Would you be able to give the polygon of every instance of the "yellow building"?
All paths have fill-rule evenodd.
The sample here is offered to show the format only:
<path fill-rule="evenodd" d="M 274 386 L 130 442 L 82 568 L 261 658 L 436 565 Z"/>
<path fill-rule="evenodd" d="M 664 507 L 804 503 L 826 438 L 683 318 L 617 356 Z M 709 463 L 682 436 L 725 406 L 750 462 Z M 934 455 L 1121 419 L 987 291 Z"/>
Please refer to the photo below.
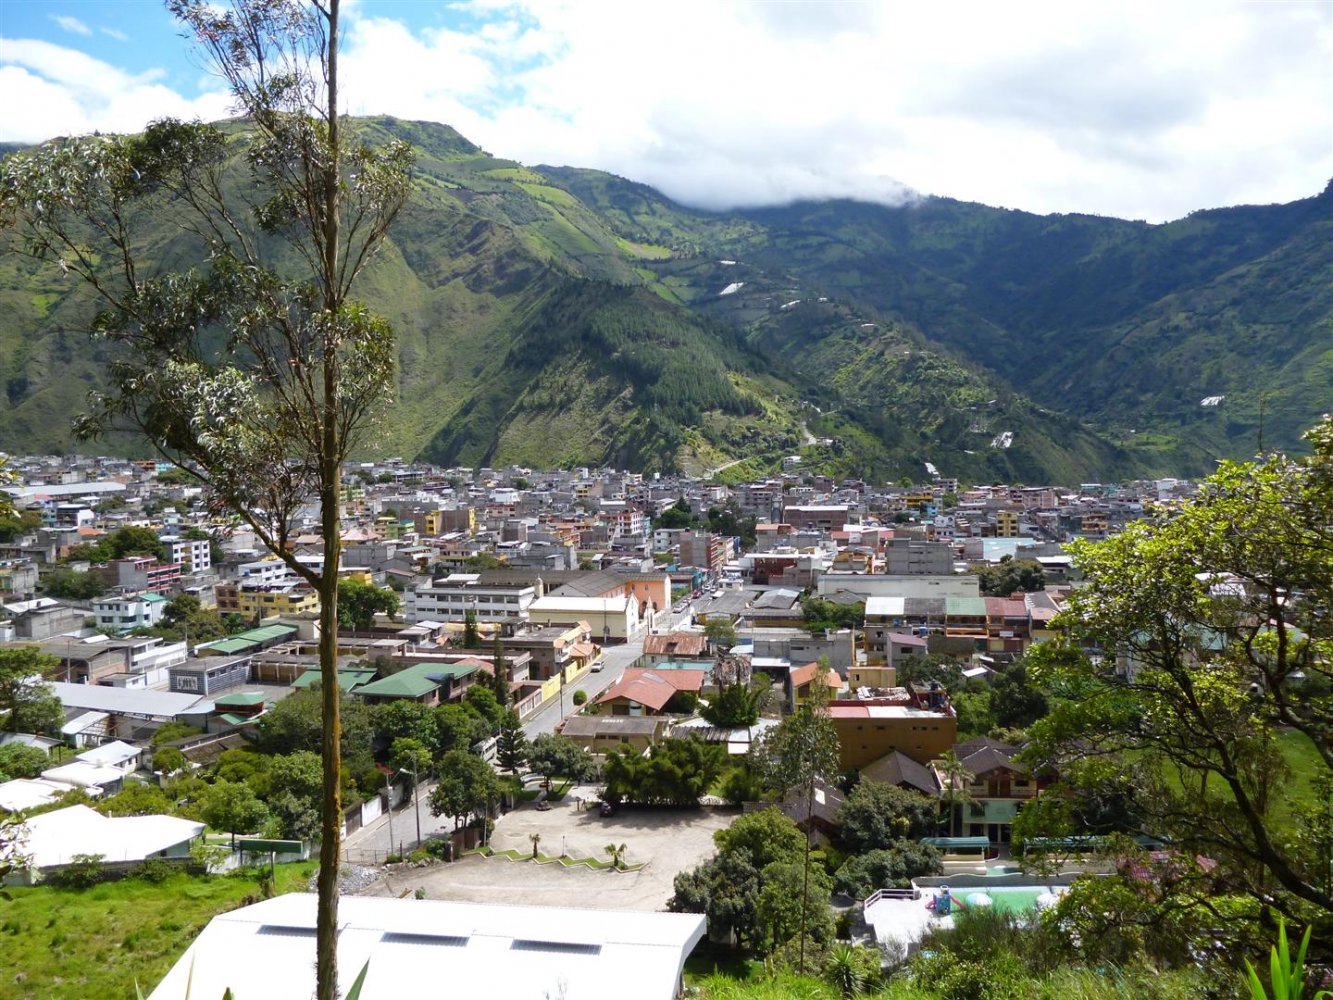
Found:
<path fill-rule="evenodd" d="M 294 615 L 306 612 L 319 612 L 320 604 L 318 594 L 305 585 L 243 586 L 236 584 L 218 584 L 215 591 L 219 613 L 236 614 L 246 619 L 266 618 L 275 615 Z"/>
<path fill-rule="evenodd" d="M 955 745 L 957 734 L 957 720 L 951 709 L 926 709 L 907 704 L 839 701 L 830 705 L 828 711 L 839 736 L 841 769 L 860 768 L 895 750 L 922 764 L 938 758 Z"/>
<path fill-rule="evenodd" d="M 997 510 L 996 515 L 996 537 L 1017 537 L 1019 533 L 1019 512 L 1010 510 Z"/>

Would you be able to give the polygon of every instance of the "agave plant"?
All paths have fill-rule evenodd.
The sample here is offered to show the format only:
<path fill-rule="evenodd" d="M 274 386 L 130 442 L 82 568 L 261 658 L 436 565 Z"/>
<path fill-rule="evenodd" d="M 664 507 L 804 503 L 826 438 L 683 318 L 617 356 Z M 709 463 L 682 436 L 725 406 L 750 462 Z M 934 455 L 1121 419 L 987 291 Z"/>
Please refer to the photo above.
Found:
<path fill-rule="evenodd" d="M 1311 935 L 1311 928 L 1307 926 L 1296 955 L 1293 960 L 1286 931 L 1284 918 L 1279 917 L 1278 940 L 1270 954 L 1270 979 L 1271 995 L 1266 992 L 1257 972 L 1247 958 L 1245 962 L 1252 1000 L 1304 1000 L 1304 963 Z M 1311 1000 L 1328 1000 L 1333 994 L 1326 990 L 1319 990 Z"/>

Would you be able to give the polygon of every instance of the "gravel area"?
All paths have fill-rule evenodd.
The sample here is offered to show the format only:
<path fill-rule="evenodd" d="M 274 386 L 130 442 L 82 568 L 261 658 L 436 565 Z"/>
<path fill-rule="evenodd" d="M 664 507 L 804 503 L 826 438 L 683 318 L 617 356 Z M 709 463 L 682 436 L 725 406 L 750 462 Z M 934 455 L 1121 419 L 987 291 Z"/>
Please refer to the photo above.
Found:
<path fill-rule="evenodd" d="M 662 910 L 673 893 L 674 875 L 697 864 L 714 854 L 713 832 L 729 825 L 740 813 L 734 808 L 703 808 L 691 810 L 620 810 L 610 817 L 600 817 L 595 808 L 583 811 L 567 800 L 544 812 L 528 804 L 498 819 L 491 844 L 497 849 L 516 849 L 526 854 L 533 849 L 529 834 L 540 833 L 539 851 L 548 856 L 593 857 L 607 861 L 606 844 L 626 845 L 625 862 L 646 865 L 633 873 L 602 870 L 471 856 L 454 863 L 385 873 L 385 877 L 367 889 L 367 894 L 396 896 L 421 888 L 429 898 L 468 901 L 619 909 Z"/>
<path fill-rule="evenodd" d="M 382 879 L 384 872 L 379 868 L 345 864 L 340 866 L 338 884 L 340 895 L 351 895 L 361 893 Z M 309 883 L 309 891 L 316 892 L 318 884 L 318 871 L 312 876 Z"/>

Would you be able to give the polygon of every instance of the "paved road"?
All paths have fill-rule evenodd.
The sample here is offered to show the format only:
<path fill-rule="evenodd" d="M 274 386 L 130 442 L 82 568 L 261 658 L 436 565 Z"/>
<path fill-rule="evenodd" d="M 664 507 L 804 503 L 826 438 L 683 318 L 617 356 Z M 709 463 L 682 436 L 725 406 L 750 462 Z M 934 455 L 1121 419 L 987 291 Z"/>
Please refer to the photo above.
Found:
<path fill-rule="evenodd" d="M 577 711 L 572 699 L 575 690 L 585 690 L 590 701 L 618 680 L 626 669 L 642 655 L 644 633 L 640 632 L 632 641 L 623 644 L 606 646 L 603 656 L 604 668 L 598 672 L 589 672 L 566 686 L 562 705 L 561 698 L 553 699 L 524 723 L 524 729 L 530 739 L 540 734 L 553 732 L 559 723 Z M 659 630 L 669 631 L 679 623 L 688 620 L 688 612 L 678 614 L 669 611 L 658 623 Z"/>
<path fill-rule="evenodd" d="M 598 672 L 589 672 L 566 686 L 562 707 L 561 699 L 555 698 L 525 722 L 524 729 L 530 739 L 540 734 L 553 732 L 557 724 L 577 711 L 572 697 L 576 690 L 585 690 L 591 700 L 620 678 L 626 668 L 641 656 L 644 633 L 640 633 L 632 642 L 605 647 L 603 669 Z M 374 861 L 368 852 L 386 853 L 404 843 L 410 848 L 416 841 L 416 817 L 414 806 L 400 806 L 392 815 L 392 840 L 390 836 L 390 819 L 386 814 L 346 838 L 345 848 L 350 851 L 353 861 Z M 432 832 L 452 830 L 452 817 L 431 817 L 427 800 L 435 785 L 424 782 L 418 791 L 420 799 L 420 825 L 422 837 L 427 838 Z M 657 626 L 668 631 L 690 617 L 687 612 L 682 614 L 669 613 Z"/>

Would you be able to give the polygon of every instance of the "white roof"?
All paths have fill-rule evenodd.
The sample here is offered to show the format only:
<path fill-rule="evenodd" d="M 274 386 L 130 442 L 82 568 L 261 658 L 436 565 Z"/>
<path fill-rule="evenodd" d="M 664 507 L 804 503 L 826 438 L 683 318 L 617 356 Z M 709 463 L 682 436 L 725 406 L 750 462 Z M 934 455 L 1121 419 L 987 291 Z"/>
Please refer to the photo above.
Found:
<path fill-rule="evenodd" d="M 80 760 L 74 760 L 69 763 L 43 771 L 42 777 L 55 781 L 86 787 L 109 785 L 123 780 L 126 774 L 119 768 L 98 765 Z"/>
<path fill-rule="evenodd" d="M 39 868 L 68 863 L 74 854 L 102 854 L 107 862 L 136 861 L 182 844 L 202 834 L 205 824 L 179 818 L 160 815 L 125 817 L 107 817 L 84 805 L 77 805 L 32 817 L 25 821 L 27 832 L 25 849 L 32 857 L 32 866 Z"/>
<path fill-rule="evenodd" d="M 50 803 L 66 793 L 75 789 L 74 785 L 42 779 L 15 779 L 0 784 L 0 809 L 12 812 L 33 808 Z"/>
<path fill-rule="evenodd" d="M 706 932 L 703 915 L 498 905 L 344 895 L 339 901 L 338 963 L 341 989 L 346 991 L 367 961 L 370 965 L 361 996 L 365 1000 L 398 1000 L 440 990 L 441 974 L 447 975 L 450 995 L 503 997 L 507 1000 L 541 1000 L 558 996 L 568 1000 L 670 1000 L 676 996 L 685 958 Z M 313 994 L 316 896 L 290 893 L 215 917 L 152 993 L 149 1000 L 184 1000 L 189 982 L 195 995 L 213 995 L 230 988 L 237 997 L 301 997 Z"/>
<path fill-rule="evenodd" d="M 529 613 L 547 611 L 572 611 L 602 613 L 624 613 L 629 599 L 623 596 L 608 598 L 600 598 L 576 596 L 545 596 L 533 602 L 529 609 Z"/>
<path fill-rule="evenodd" d="M 158 718 L 171 718 L 186 711 L 200 699 L 197 695 L 181 694 L 138 688 L 124 688 L 63 682 L 51 682 L 53 692 L 65 707 Z"/>
<path fill-rule="evenodd" d="M 905 614 L 905 599 L 901 597 L 872 596 L 867 598 L 865 612 L 866 616 L 901 617 Z"/>
<path fill-rule="evenodd" d="M 82 752 L 77 755 L 77 759 L 91 764 L 110 767 L 119 767 L 138 758 L 142 751 L 138 748 L 122 741 L 117 740 Z"/>

